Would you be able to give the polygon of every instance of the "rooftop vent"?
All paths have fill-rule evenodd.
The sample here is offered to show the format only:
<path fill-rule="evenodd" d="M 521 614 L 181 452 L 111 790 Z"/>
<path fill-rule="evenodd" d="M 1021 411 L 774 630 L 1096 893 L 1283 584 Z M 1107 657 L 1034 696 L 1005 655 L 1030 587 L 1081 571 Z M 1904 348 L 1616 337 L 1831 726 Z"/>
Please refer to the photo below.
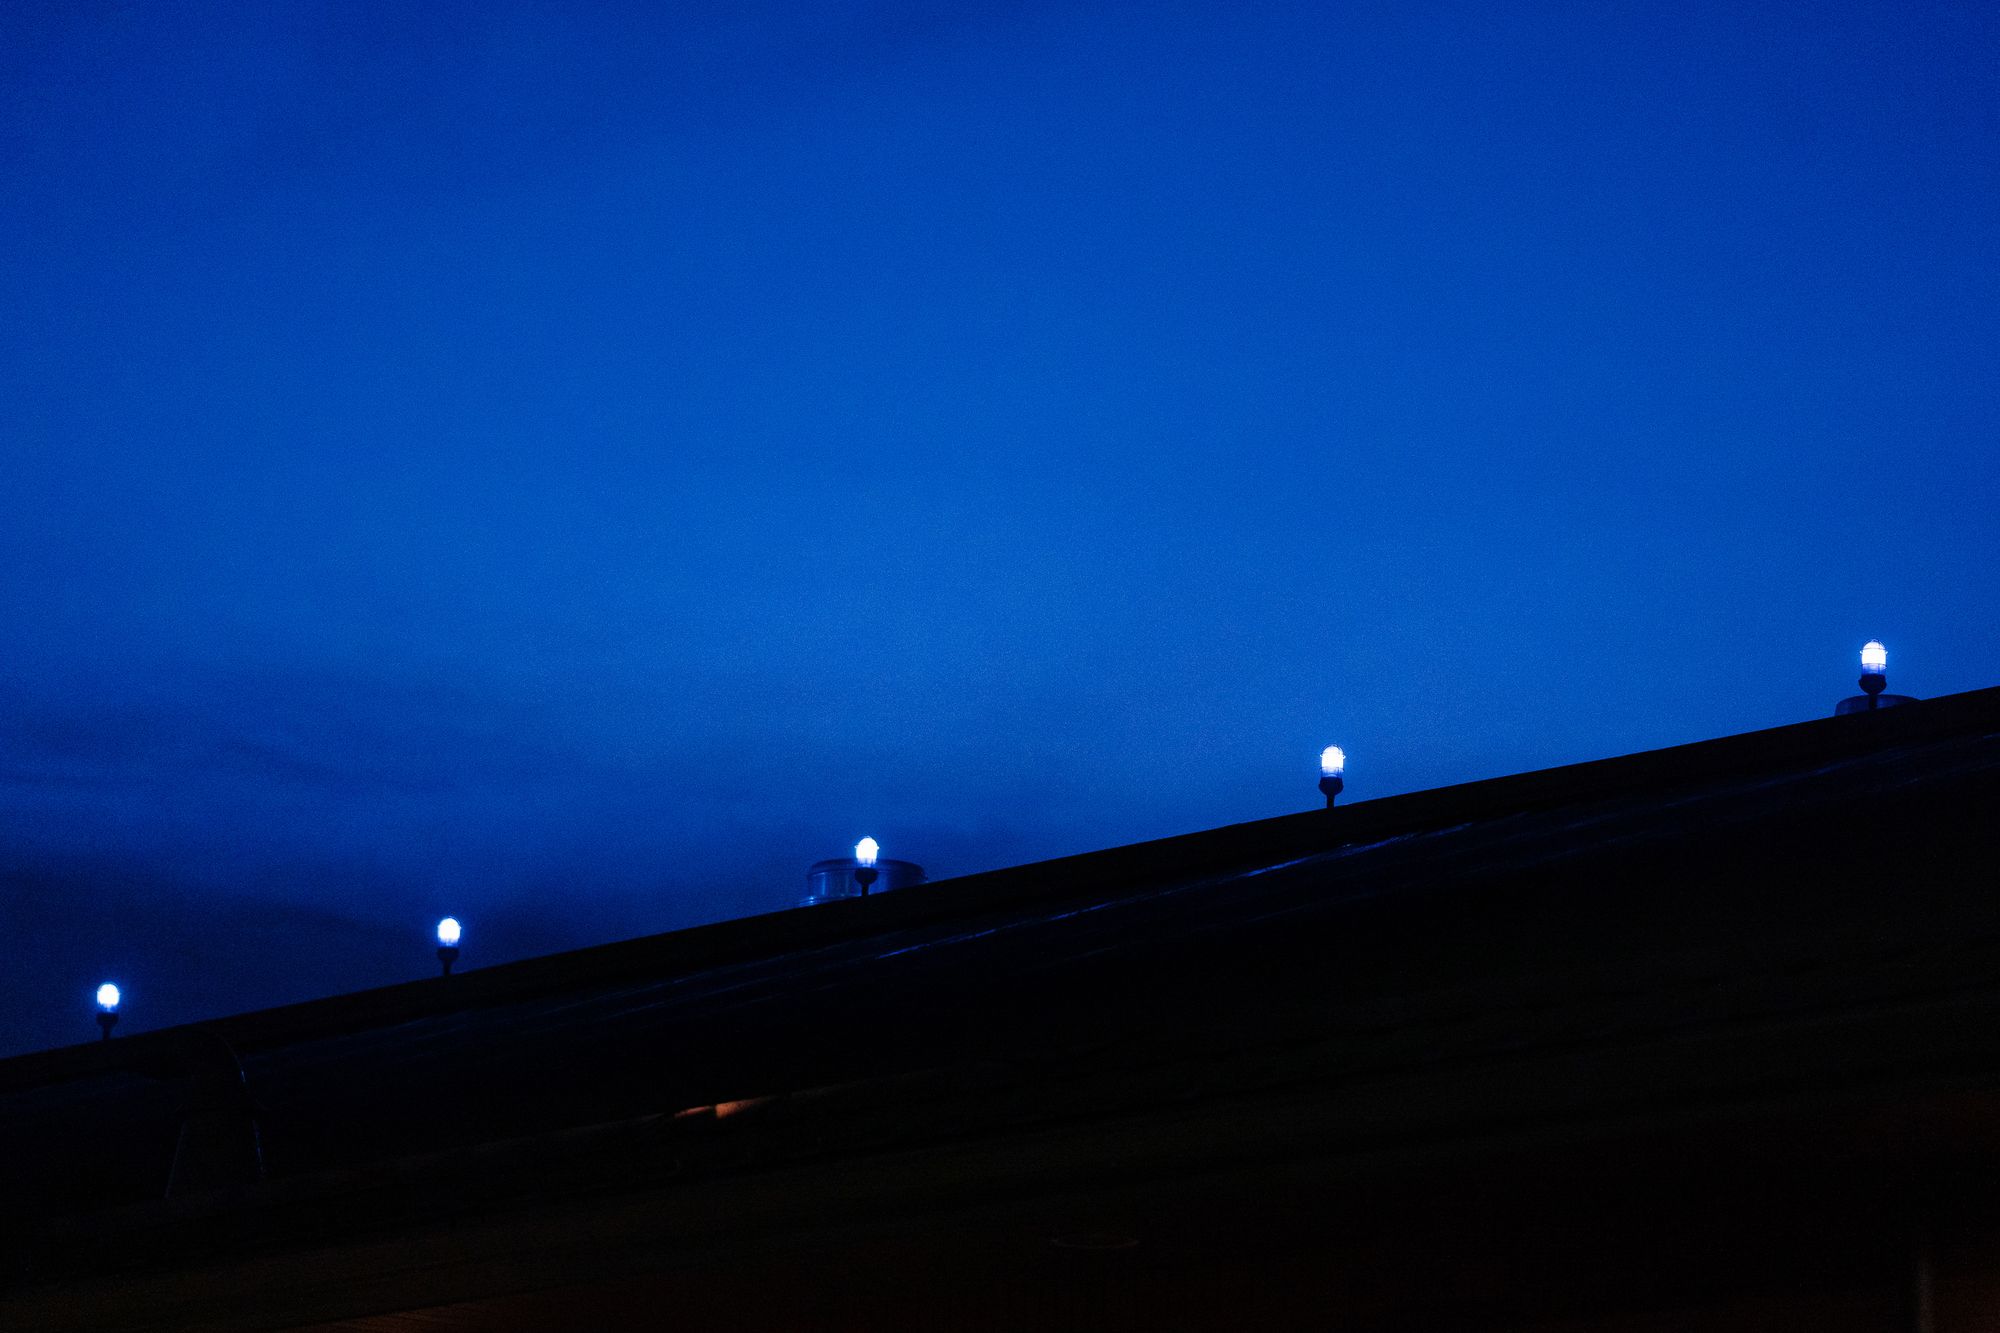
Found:
<path fill-rule="evenodd" d="M 862 884 L 856 873 L 863 868 L 863 862 L 854 856 L 818 861 L 808 871 L 808 892 L 800 901 L 800 906 L 810 906 L 834 900 L 863 897 Z M 907 861 L 878 858 L 872 863 L 877 875 L 869 890 L 869 896 L 925 883 L 927 874 L 921 866 Z"/>

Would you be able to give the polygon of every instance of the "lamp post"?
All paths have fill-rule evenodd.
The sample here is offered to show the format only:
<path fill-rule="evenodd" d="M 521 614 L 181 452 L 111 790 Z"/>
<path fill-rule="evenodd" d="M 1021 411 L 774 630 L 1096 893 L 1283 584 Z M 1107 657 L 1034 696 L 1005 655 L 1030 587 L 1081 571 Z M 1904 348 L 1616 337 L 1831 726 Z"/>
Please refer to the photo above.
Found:
<path fill-rule="evenodd" d="M 1344 750 L 1338 746 L 1328 746 L 1321 752 L 1319 789 L 1325 796 L 1327 809 L 1334 808 L 1338 796 L 1344 789 L 1344 775 L 1345 759 Z"/>
<path fill-rule="evenodd" d="M 98 1010 L 96 1021 L 101 1030 L 101 1040 L 109 1041 L 118 1019 L 118 1008 L 122 997 L 119 987 L 107 982 L 97 987 L 96 1000 Z"/>
<path fill-rule="evenodd" d="M 439 945 L 436 952 L 441 966 L 441 976 L 449 977 L 460 952 L 459 946 L 462 935 L 462 928 L 458 920 L 452 917 L 445 917 L 439 921 L 436 932 Z"/>
<path fill-rule="evenodd" d="M 879 844 L 871 837 L 865 837 L 856 844 L 854 855 L 856 863 L 854 878 L 860 889 L 860 896 L 865 899 L 879 874 L 876 864 L 879 856 Z"/>

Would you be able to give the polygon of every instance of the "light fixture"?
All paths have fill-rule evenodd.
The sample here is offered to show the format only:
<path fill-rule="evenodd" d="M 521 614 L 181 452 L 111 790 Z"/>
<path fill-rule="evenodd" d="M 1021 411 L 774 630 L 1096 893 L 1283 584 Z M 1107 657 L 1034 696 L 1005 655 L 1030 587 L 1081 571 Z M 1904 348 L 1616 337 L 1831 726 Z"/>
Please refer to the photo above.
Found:
<path fill-rule="evenodd" d="M 1860 655 L 1862 673 L 1859 680 L 1860 687 L 1868 697 L 1870 709 L 1878 707 L 1878 698 L 1886 687 L 1886 648 L 1881 642 L 1871 640 L 1862 647 Z"/>
<path fill-rule="evenodd" d="M 1860 650 L 1860 694 L 1840 701 L 1835 711 L 1837 715 L 1859 712 L 1873 712 L 1915 702 L 1912 697 L 1886 693 L 1887 651 L 1882 641 L 1870 640 Z"/>
<path fill-rule="evenodd" d="M 97 1022 L 100 1027 L 103 1040 L 108 1040 L 118 1018 L 118 1010 L 122 997 L 119 987 L 108 982 L 98 986 L 95 997 L 98 1008 Z"/>
<path fill-rule="evenodd" d="M 1328 746 L 1321 752 L 1319 790 L 1325 795 L 1327 808 L 1333 808 L 1339 795 L 1344 789 L 1345 753 L 1339 745 Z"/>
<path fill-rule="evenodd" d="M 462 935 L 461 923 L 455 918 L 447 916 L 438 922 L 436 933 L 439 944 L 437 955 L 441 965 L 441 975 L 448 977 L 460 953 L 459 945 Z"/>
<path fill-rule="evenodd" d="M 876 865 L 880 849 L 876 839 L 864 836 L 856 845 L 854 852 L 856 864 L 854 875 L 862 897 L 866 897 L 879 875 Z"/>

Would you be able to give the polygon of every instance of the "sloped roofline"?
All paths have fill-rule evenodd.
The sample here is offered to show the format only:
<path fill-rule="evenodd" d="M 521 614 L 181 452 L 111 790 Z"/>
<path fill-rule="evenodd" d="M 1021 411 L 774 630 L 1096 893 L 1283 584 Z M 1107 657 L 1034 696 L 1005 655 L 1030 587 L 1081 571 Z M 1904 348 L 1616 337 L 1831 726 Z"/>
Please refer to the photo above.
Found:
<path fill-rule="evenodd" d="M 937 881 L 917 891 L 794 908 L 479 968 L 450 978 L 427 978 L 0 1060 L 0 1094 L 127 1069 L 149 1071 L 176 1064 L 194 1032 L 219 1036 L 241 1053 L 582 989 L 671 976 L 824 946 L 874 934 L 1137 886 L 1168 876 L 1186 879 L 1282 862 L 1336 848 L 1486 818 L 1831 761 L 1890 747 L 2000 729 L 2000 686 L 1873 712 L 1825 718 L 1671 747 L 1313 810 Z"/>

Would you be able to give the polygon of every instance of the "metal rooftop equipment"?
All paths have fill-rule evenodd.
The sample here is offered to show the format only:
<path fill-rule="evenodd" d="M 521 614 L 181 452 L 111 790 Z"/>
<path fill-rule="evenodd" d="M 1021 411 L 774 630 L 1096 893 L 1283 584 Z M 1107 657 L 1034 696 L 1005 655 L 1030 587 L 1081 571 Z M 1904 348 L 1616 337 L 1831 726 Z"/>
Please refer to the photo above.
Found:
<path fill-rule="evenodd" d="M 927 876 L 923 867 L 908 861 L 875 857 L 866 863 L 858 856 L 824 860 L 814 863 L 807 872 L 808 893 L 800 899 L 800 906 L 813 906 L 836 900 L 874 895 L 926 883 Z M 874 870 L 877 877 L 870 881 L 866 894 L 860 877 L 865 868 Z"/>

